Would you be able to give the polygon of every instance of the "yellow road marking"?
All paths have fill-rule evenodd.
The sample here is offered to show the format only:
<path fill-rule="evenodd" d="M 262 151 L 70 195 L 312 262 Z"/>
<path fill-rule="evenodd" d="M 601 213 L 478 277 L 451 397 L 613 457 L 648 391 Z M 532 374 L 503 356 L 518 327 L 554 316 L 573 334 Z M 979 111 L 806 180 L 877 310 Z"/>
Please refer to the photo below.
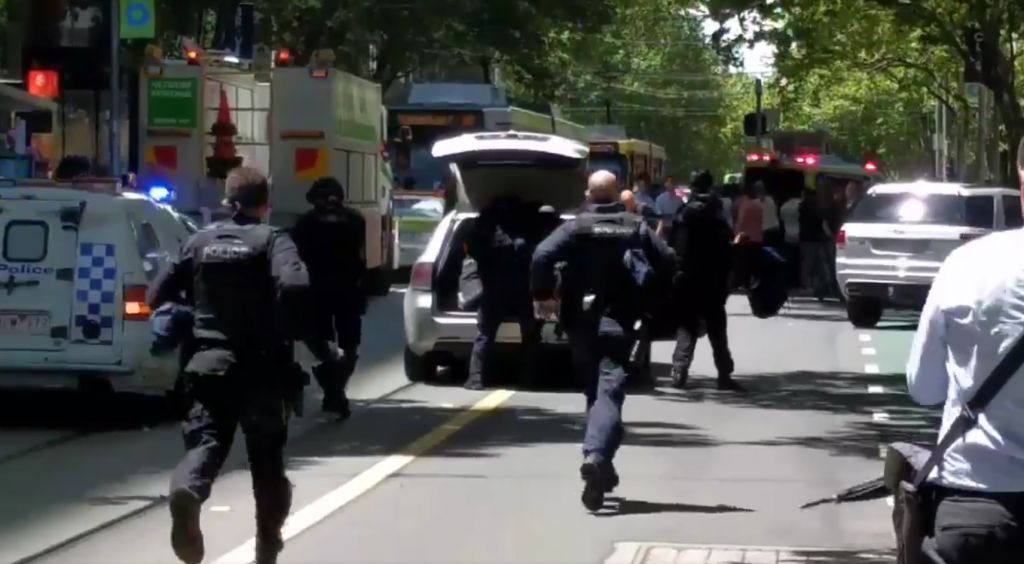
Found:
<path fill-rule="evenodd" d="M 499 390 L 488 395 L 466 410 L 461 412 L 403 448 L 399 453 L 389 456 L 344 484 L 315 500 L 308 505 L 290 515 L 281 531 L 285 542 L 317 524 L 349 503 L 367 492 L 418 458 L 441 444 L 467 425 L 499 407 L 514 395 L 515 391 Z M 248 564 L 254 561 L 255 538 L 253 538 L 216 560 L 214 564 Z"/>

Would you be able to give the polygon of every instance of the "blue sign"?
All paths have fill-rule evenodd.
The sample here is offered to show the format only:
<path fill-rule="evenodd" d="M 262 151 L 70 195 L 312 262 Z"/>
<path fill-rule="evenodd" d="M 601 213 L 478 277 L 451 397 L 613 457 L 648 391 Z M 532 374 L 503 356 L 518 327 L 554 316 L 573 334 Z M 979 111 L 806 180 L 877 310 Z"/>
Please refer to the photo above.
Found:
<path fill-rule="evenodd" d="M 120 34 L 122 38 L 127 39 L 154 38 L 155 34 L 154 0 L 120 0 Z"/>

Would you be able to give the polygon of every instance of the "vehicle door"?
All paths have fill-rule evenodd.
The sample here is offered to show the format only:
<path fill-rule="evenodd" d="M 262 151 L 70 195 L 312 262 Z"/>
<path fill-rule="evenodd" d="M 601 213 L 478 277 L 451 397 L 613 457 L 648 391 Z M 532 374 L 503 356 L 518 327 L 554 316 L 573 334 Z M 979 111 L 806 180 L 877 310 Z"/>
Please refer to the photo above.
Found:
<path fill-rule="evenodd" d="M 76 202 L 27 199 L 8 200 L 0 198 L 0 313 L 0 350 L 35 351 L 57 351 L 65 349 L 69 343 L 74 287 L 78 225 L 81 219 L 81 209 Z M 97 294 L 108 289 L 96 288 Z"/>

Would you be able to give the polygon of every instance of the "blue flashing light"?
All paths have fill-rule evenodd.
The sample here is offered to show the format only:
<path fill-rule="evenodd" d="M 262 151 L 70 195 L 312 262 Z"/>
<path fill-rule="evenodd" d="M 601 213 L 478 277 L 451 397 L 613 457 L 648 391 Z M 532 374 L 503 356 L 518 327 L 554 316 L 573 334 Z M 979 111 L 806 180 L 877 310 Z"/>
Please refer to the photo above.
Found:
<path fill-rule="evenodd" d="M 174 199 L 174 191 L 166 186 L 155 185 L 148 188 L 147 195 L 154 201 L 160 203 L 164 203 Z"/>

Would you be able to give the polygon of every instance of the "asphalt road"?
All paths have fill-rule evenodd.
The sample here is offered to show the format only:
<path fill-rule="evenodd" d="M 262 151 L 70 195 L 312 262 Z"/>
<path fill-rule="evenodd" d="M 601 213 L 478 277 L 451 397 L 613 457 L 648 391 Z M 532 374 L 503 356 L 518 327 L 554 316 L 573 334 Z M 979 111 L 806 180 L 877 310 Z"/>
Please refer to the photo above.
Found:
<path fill-rule="evenodd" d="M 375 302 L 367 319 L 361 368 L 352 382 L 352 396 L 363 400 L 352 420 L 341 425 L 313 416 L 297 422 L 290 447 L 290 477 L 297 487 L 282 562 L 503 562 L 789 562 L 810 555 L 791 547 L 809 547 L 827 562 L 885 562 L 892 542 L 888 504 L 883 500 L 800 511 L 798 505 L 880 475 L 883 445 L 894 440 L 933 439 L 937 414 L 909 403 L 902 375 L 914 323 L 913 317 L 896 317 L 873 331 L 853 330 L 838 307 L 797 300 L 778 319 L 758 320 L 749 315 L 741 298 L 730 303 L 730 331 L 739 379 L 749 390 L 744 395 L 715 391 L 710 351 L 701 344 L 689 391 L 681 392 L 661 387 L 629 396 L 626 406 L 627 436 L 617 463 L 624 482 L 604 510 L 593 516 L 581 508 L 578 472 L 583 397 L 567 391 L 464 390 L 447 386 L 407 385 L 401 368 L 400 294 Z M 15 400 L 0 437 L 0 562 L 107 563 L 175 562 L 168 543 L 169 519 L 164 501 L 169 472 L 182 453 L 175 424 L 152 421 L 158 413 L 144 403 L 131 405 L 127 417 L 83 407 L 78 397 L 60 399 L 79 408 L 58 418 L 42 407 L 53 399 L 36 396 Z M 203 513 L 209 562 L 245 562 L 254 525 L 250 485 L 241 449 L 236 450 Z M 658 343 L 653 357 L 664 380 L 672 344 Z"/>

